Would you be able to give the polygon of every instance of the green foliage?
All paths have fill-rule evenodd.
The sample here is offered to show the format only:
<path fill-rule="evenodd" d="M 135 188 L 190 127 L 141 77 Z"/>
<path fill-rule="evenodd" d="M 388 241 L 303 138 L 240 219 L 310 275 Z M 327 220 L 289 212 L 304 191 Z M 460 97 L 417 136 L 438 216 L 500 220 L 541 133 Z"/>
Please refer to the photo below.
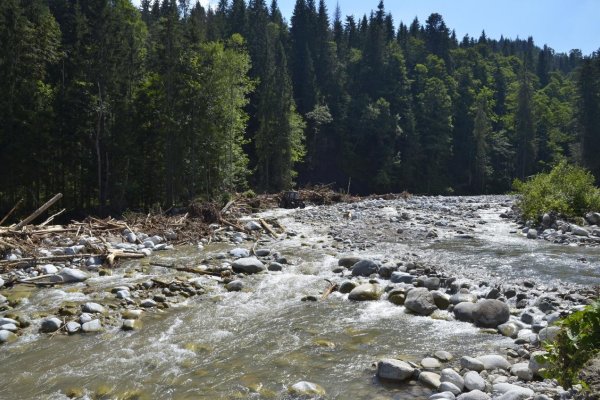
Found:
<path fill-rule="evenodd" d="M 587 306 L 584 310 L 576 312 L 560 322 L 561 329 L 555 341 L 551 343 L 546 343 L 546 348 L 549 353 L 546 357 L 546 361 L 550 364 L 547 370 L 547 376 L 552 378 L 557 379 L 562 386 L 569 387 L 578 383 L 578 373 L 586 362 L 597 354 L 600 350 L 600 301 L 597 301 L 591 305 Z"/>
<path fill-rule="evenodd" d="M 594 177 L 590 172 L 580 167 L 571 165 L 563 160 L 548 173 L 540 173 L 526 181 L 515 180 L 513 187 L 520 196 L 518 205 L 526 219 L 538 220 L 545 213 L 553 212 L 571 218 L 584 216 L 586 212 L 600 210 L 600 189 L 594 186 Z"/>

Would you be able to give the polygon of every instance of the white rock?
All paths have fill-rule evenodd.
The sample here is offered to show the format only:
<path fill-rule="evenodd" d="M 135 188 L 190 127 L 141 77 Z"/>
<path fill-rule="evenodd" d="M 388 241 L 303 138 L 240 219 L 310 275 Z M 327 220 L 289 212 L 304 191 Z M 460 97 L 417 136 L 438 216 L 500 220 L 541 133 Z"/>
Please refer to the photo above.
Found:
<path fill-rule="evenodd" d="M 99 320 L 98 319 L 94 319 L 94 320 L 84 323 L 81 328 L 82 332 L 89 333 L 102 331 L 102 326 Z"/>
<path fill-rule="evenodd" d="M 454 370 L 450 368 L 446 368 L 441 371 L 441 375 L 440 380 L 442 382 L 448 382 L 453 384 L 457 387 L 462 391 L 464 387 L 464 380 L 462 376 L 457 372 Z"/>
<path fill-rule="evenodd" d="M 510 368 L 510 363 L 503 356 L 497 355 L 485 355 L 476 358 L 483 363 L 485 370 L 504 369 L 506 370 Z"/>
<path fill-rule="evenodd" d="M 529 362 L 524 362 L 526 363 L 517 363 L 511 366 L 511 374 L 518 377 L 520 379 L 524 381 L 529 381 L 533 379 L 533 373 L 529 367 Z"/>
<path fill-rule="evenodd" d="M 484 379 L 480 376 L 478 372 L 474 371 L 469 371 L 463 377 L 464 381 L 464 385 L 466 389 L 470 391 L 475 390 L 479 390 L 484 391 L 486 386 Z"/>
<path fill-rule="evenodd" d="M 403 381 L 408 379 L 412 377 L 416 369 L 409 364 L 403 361 L 394 359 L 383 359 L 378 362 L 377 367 L 377 375 L 379 378 L 386 379 L 394 381 Z"/>

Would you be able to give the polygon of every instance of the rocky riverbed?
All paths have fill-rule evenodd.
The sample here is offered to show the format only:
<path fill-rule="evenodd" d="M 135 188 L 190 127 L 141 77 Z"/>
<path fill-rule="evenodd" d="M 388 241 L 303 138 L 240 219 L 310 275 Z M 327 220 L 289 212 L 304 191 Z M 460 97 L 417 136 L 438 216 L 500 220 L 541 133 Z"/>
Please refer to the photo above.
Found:
<path fill-rule="evenodd" d="M 247 233 L 215 227 L 215 235 L 199 244 L 169 250 L 167 234 L 146 238 L 165 252 L 146 251 L 146 258 L 130 261 L 115 269 L 103 269 L 85 259 L 75 265 L 45 265 L 22 272 L 28 276 L 59 275 L 80 277 L 56 286 L 42 288 L 18 285 L 0 290 L 4 303 L 0 321 L 1 355 L 0 398 L 224 398 L 353 398 L 568 399 L 576 394 L 541 378 L 540 342 L 555 336 L 557 319 L 588 304 L 598 294 L 594 286 L 600 284 L 600 255 L 595 247 L 597 226 L 585 226 L 587 237 L 562 225 L 543 229 L 534 239 L 529 226 L 519 225 L 506 218 L 514 200 L 509 197 L 446 198 L 416 197 L 408 199 L 376 200 L 292 210 L 277 209 L 246 218 Z M 122 231 L 121 245 L 139 251 L 152 247 L 131 238 L 141 232 Z M 276 218 L 285 228 L 284 234 L 264 231 L 260 218 Z"/>

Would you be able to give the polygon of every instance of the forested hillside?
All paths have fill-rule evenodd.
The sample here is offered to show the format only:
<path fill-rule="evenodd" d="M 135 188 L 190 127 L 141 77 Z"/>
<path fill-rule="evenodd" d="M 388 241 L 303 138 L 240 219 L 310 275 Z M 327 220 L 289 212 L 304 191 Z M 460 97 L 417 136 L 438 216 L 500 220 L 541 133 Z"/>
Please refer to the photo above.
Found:
<path fill-rule="evenodd" d="M 9 210 L 20 197 L 33 207 L 58 192 L 65 193 L 64 207 L 103 212 L 183 204 L 197 197 L 212 198 L 249 188 L 259 192 L 285 190 L 297 184 L 331 183 L 356 193 L 403 191 L 433 194 L 500 193 L 510 189 L 513 178 L 523 178 L 547 169 L 564 159 L 584 165 L 600 178 L 600 53 L 585 58 L 578 49 L 564 55 L 528 40 L 480 37 L 458 38 L 438 13 L 423 21 L 399 21 L 410 16 L 392 16 L 386 12 L 382 1 L 369 16 L 343 17 L 339 9 L 330 14 L 323 1 L 298 0 L 289 22 L 284 19 L 275 0 L 268 6 L 264 0 L 222 0 L 214 10 L 186 0 L 143 1 L 139 10 L 128 0 L 1 0 L 0 9 L 0 210 Z"/>

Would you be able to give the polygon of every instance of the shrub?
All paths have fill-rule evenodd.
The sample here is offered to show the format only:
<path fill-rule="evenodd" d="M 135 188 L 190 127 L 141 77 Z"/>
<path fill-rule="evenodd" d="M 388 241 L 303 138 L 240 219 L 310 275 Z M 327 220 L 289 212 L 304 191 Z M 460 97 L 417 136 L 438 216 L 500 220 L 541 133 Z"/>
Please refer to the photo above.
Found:
<path fill-rule="evenodd" d="M 537 174 L 525 182 L 516 179 L 512 186 L 520 196 L 518 205 L 526 219 L 538 220 L 545 213 L 553 212 L 569 218 L 584 216 L 587 211 L 600 211 L 600 190 L 594 184 L 594 177 L 590 172 L 580 167 L 571 165 L 562 160 L 551 172 Z"/>
<path fill-rule="evenodd" d="M 554 342 L 546 344 L 546 350 L 550 353 L 545 357 L 549 364 L 547 371 L 547 376 L 558 380 L 561 385 L 568 387 L 578 383 L 578 373 L 587 361 L 594 357 L 596 353 L 600 350 L 600 301 L 597 301 L 583 310 L 575 313 L 560 322 L 561 330 Z"/>

